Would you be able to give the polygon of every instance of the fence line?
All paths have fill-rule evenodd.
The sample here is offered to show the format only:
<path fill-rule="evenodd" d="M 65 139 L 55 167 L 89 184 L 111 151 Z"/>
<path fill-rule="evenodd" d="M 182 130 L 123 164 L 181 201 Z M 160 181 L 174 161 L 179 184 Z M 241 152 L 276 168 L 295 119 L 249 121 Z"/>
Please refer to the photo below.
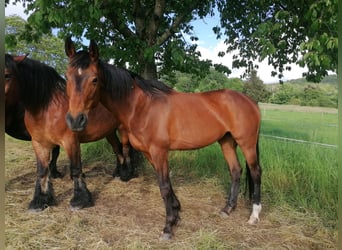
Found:
<path fill-rule="evenodd" d="M 284 137 L 268 135 L 264 134 L 260 134 L 261 136 L 271 138 L 280 140 L 291 141 L 301 143 L 305 143 L 315 145 L 326 147 L 331 147 L 336 148 L 339 146 L 332 144 L 327 144 L 316 142 L 308 141 L 297 139 Z"/>

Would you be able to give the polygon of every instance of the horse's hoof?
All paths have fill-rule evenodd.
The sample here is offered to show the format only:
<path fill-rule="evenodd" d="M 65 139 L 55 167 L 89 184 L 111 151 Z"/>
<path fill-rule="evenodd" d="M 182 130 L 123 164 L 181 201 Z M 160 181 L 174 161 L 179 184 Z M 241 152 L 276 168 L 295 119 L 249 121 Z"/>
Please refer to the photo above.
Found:
<path fill-rule="evenodd" d="M 41 212 L 45 209 L 39 208 L 30 208 L 29 206 L 28 211 L 30 213 L 35 213 L 36 214 Z"/>
<path fill-rule="evenodd" d="M 220 212 L 220 216 L 225 219 L 229 217 L 229 213 L 228 215 L 225 211 L 221 210 Z"/>
<path fill-rule="evenodd" d="M 248 224 L 253 225 L 257 224 L 259 221 L 259 213 L 260 213 L 262 208 L 261 204 L 253 204 L 253 208 L 252 213 L 250 216 L 249 221 L 248 219 Z"/>
<path fill-rule="evenodd" d="M 50 177 L 54 179 L 61 178 L 62 179 L 63 178 L 63 174 L 58 171 L 54 172 L 52 172 L 50 173 Z"/>
<path fill-rule="evenodd" d="M 248 221 L 248 224 L 253 225 L 254 225 L 258 224 L 259 220 L 259 218 L 256 218 L 251 216 Z"/>
<path fill-rule="evenodd" d="M 225 218 L 229 218 L 228 217 L 232 212 L 235 208 L 236 207 L 232 207 L 228 206 L 228 207 L 223 208 L 220 212 L 221 217 Z"/>
<path fill-rule="evenodd" d="M 44 199 L 38 198 L 33 199 L 30 203 L 28 207 L 28 210 L 31 212 L 36 213 L 41 212 L 50 206 L 56 205 L 56 203 L 52 197 L 44 197 Z"/>
<path fill-rule="evenodd" d="M 78 201 L 74 202 L 76 201 L 71 201 L 70 204 L 70 208 L 72 211 L 76 211 L 81 209 L 90 207 L 94 206 L 94 202 L 90 201 L 89 201 L 85 203 L 77 202 Z"/>
<path fill-rule="evenodd" d="M 160 240 L 164 240 L 162 241 L 167 240 L 171 240 L 172 236 L 172 235 L 173 234 L 169 233 L 162 232 L 160 236 Z"/>
<path fill-rule="evenodd" d="M 83 208 L 85 207 L 78 206 L 74 206 L 70 204 L 70 206 L 69 207 L 71 211 L 78 211 L 82 209 Z"/>

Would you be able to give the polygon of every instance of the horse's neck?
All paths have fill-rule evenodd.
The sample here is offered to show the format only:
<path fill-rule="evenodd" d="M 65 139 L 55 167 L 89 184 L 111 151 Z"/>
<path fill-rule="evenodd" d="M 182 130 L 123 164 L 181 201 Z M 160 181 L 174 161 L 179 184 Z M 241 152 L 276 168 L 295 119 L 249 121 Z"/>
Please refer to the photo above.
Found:
<path fill-rule="evenodd" d="M 144 105 L 145 101 L 149 99 L 146 95 L 139 87 L 135 87 L 129 96 L 120 100 L 116 100 L 112 98 L 108 92 L 103 92 L 101 96 L 101 103 L 119 120 L 121 124 L 125 124 L 126 125 L 128 124 L 128 120 L 135 116 Z"/>

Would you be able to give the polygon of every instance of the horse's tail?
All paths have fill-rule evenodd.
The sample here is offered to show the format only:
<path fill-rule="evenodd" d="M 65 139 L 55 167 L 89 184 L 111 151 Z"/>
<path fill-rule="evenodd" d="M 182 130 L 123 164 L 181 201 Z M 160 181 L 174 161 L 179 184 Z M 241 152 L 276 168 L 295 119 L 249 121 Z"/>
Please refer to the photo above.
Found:
<path fill-rule="evenodd" d="M 250 171 L 250 167 L 249 169 L 248 165 L 246 160 L 246 177 L 245 190 L 244 195 L 246 196 L 248 191 L 249 198 L 251 201 L 253 196 L 254 190 L 254 186 Z M 259 151 L 259 136 L 258 134 L 258 138 L 256 146 L 257 158 L 258 164 L 260 164 Z"/>

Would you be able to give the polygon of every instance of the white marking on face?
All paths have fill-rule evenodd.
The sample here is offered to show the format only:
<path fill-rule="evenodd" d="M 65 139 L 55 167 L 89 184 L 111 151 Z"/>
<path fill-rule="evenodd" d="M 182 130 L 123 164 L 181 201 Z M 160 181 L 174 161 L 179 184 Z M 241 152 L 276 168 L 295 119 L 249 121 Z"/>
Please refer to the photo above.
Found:
<path fill-rule="evenodd" d="M 78 68 L 78 74 L 81 75 L 82 73 L 82 69 L 80 68 Z"/>

